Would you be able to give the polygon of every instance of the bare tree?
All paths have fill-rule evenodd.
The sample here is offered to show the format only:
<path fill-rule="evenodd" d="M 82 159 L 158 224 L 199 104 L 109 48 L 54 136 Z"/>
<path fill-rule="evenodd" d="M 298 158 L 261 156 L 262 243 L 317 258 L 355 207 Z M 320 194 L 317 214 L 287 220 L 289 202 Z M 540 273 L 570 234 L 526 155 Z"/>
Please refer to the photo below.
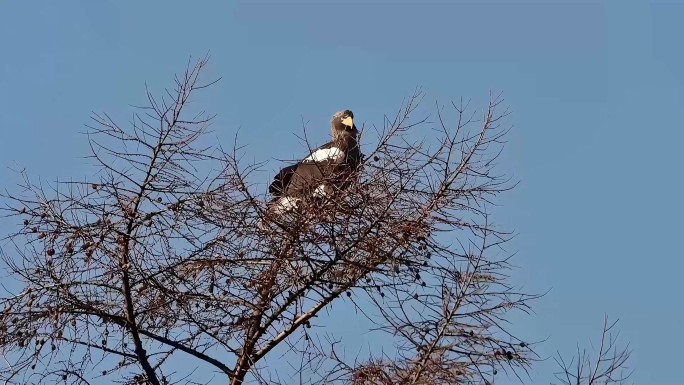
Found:
<path fill-rule="evenodd" d="M 0 347 L 5 363 L 0 372 L 5 384 L 93 384 L 113 381 L 126 384 L 229 383 L 471 384 L 492 383 L 500 371 L 515 375 L 525 371 L 535 357 L 529 344 L 507 331 L 506 315 L 513 309 L 526 311 L 533 296 L 517 291 L 508 281 L 510 254 L 503 248 L 512 235 L 492 225 L 490 206 L 514 184 L 494 170 L 507 130 L 501 125 L 508 113 L 495 95 L 481 114 L 464 102 L 437 108 L 432 120 L 415 117 L 422 93 L 416 92 L 393 117 L 363 136 L 376 135 L 376 144 L 368 153 L 362 171 L 344 190 L 328 195 L 325 201 L 304 201 L 285 223 L 266 216 L 265 189 L 256 174 L 264 165 L 245 163 L 237 140 L 229 151 L 206 142 L 211 117 L 189 105 L 191 95 L 211 84 L 199 81 L 206 57 L 189 68 L 161 98 L 147 91 L 147 106 L 138 107 L 129 128 L 121 126 L 106 114 L 94 115 L 89 134 L 92 156 L 99 168 L 98 180 L 57 182 L 50 190 L 25 178 L 19 194 L 5 193 L 5 213 L 20 220 L 18 230 L 8 236 L 14 247 L 1 253 L 7 274 L 0 321 Z M 347 356 L 346 350 L 358 348 L 335 336 L 335 305 L 347 307 L 372 325 L 367 335 L 387 339 L 391 349 Z M 280 378 L 277 360 L 295 364 L 298 377 Z"/>
<path fill-rule="evenodd" d="M 614 331 L 617 321 L 610 323 L 606 316 L 600 341 L 597 351 L 593 355 L 585 349 L 577 348 L 577 353 L 569 362 L 564 359 L 560 353 L 554 359 L 561 370 L 554 375 L 561 385 L 581 385 L 626 384 L 632 373 L 626 365 L 631 353 L 628 347 L 619 348 L 617 344 L 618 333 Z"/>

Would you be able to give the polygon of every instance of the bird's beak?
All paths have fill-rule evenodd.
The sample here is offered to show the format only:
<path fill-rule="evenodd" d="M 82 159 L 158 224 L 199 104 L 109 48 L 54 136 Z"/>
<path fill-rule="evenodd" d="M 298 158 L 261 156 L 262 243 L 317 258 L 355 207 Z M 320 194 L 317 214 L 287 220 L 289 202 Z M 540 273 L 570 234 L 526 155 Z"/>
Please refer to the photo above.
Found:
<path fill-rule="evenodd" d="M 353 118 L 351 117 L 346 117 L 346 118 L 342 120 L 342 124 L 351 128 L 352 128 L 354 124 L 353 123 Z"/>

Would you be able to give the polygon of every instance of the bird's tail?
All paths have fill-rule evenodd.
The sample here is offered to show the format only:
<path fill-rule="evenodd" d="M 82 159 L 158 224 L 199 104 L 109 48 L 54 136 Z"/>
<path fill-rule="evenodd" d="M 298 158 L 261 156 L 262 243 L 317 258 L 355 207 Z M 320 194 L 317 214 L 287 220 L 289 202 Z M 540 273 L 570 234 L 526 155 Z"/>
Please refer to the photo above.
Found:
<path fill-rule="evenodd" d="M 270 229 L 274 226 L 279 227 L 287 226 L 287 217 L 295 211 L 299 206 L 300 199 L 298 198 L 287 196 L 282 196 L 271 201 L 268 205 L 265 215 L 259 223 L 259 228 L 263 230 Z"/>

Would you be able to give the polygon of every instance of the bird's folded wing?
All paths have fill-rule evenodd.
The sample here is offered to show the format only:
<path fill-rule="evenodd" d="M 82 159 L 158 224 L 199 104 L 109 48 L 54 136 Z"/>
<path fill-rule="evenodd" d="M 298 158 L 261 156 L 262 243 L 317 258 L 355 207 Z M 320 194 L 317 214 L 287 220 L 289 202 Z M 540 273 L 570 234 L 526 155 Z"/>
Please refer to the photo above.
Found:
<path fill-rule="evenodd" d="M 307 157 L 303 161 L 304 163 L 321 162 L 329 161 L 336 162 L 341 161 L 344 157 L 344 152 L 339 148 L 335 146 L 330 142 L 320 147 L 315 150 Z"/>
<path fill-rule="evenodd" d="M 275 176 L 273 181 L 269 187 L 269 192 L 274 196 L 280 196 L 286 193 L 301 192 L 309 188 L 315 188 L 317 184 L 326 179 L 326 175 L 330 173 L 330 166 L 334 166 L 331 161 L 321 161 L 317 162 L 301 162 L 284 168 Z"/>
<path fill-rule="evenodd" d="M 277 173 L 269 187 L 269 193 L 275 196 L 279 196 L 283 194 L 287 185 L 289 184 L 291 179 L 295 172 L 299 164 L 296 164 L 289 166 L 282 169 Z"/>
<path fill-rule="evenodd" d="M 324 179 L 324 175 L 327 175 L 330 171 L 344 160 L 345 156 L 344 152 L 338 147 L 334 146 L 333 142 L 329 142 L 312 151 L 310 155 L 296 164 L 283 168 L 277 173 L 269 187 L 269 192 L 274 196 L 281 196 L 287 191 L 292 192 L 306 189 L 308 184 L 317 185 L 315 184 Z"/>
<path fill-rule="evenodd" d="M 326 176 L 329 172 L 327 167 L 318 162 L 316 163 L 301 163 L 294 169 L 288 182 L 284 186 L 284 191 L 288 194 L 297 195 L 308 191 L 312 191 L 318 187 L 322 183 L 326 180 Z"/>

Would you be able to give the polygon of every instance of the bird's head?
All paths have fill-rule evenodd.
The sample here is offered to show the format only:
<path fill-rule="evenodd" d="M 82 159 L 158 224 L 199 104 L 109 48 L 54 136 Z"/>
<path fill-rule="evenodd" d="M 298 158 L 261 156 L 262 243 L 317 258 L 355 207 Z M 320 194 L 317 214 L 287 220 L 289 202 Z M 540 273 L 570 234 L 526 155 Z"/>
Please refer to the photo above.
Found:
<path fill-rule="evenodd" d="M 353 120 L 353 112 L 350 110 L 345 110 L 336 113 L 333 117 L 332 122 L 332 127 L 333 137 L 355 136 L 358 132 Z"/>

